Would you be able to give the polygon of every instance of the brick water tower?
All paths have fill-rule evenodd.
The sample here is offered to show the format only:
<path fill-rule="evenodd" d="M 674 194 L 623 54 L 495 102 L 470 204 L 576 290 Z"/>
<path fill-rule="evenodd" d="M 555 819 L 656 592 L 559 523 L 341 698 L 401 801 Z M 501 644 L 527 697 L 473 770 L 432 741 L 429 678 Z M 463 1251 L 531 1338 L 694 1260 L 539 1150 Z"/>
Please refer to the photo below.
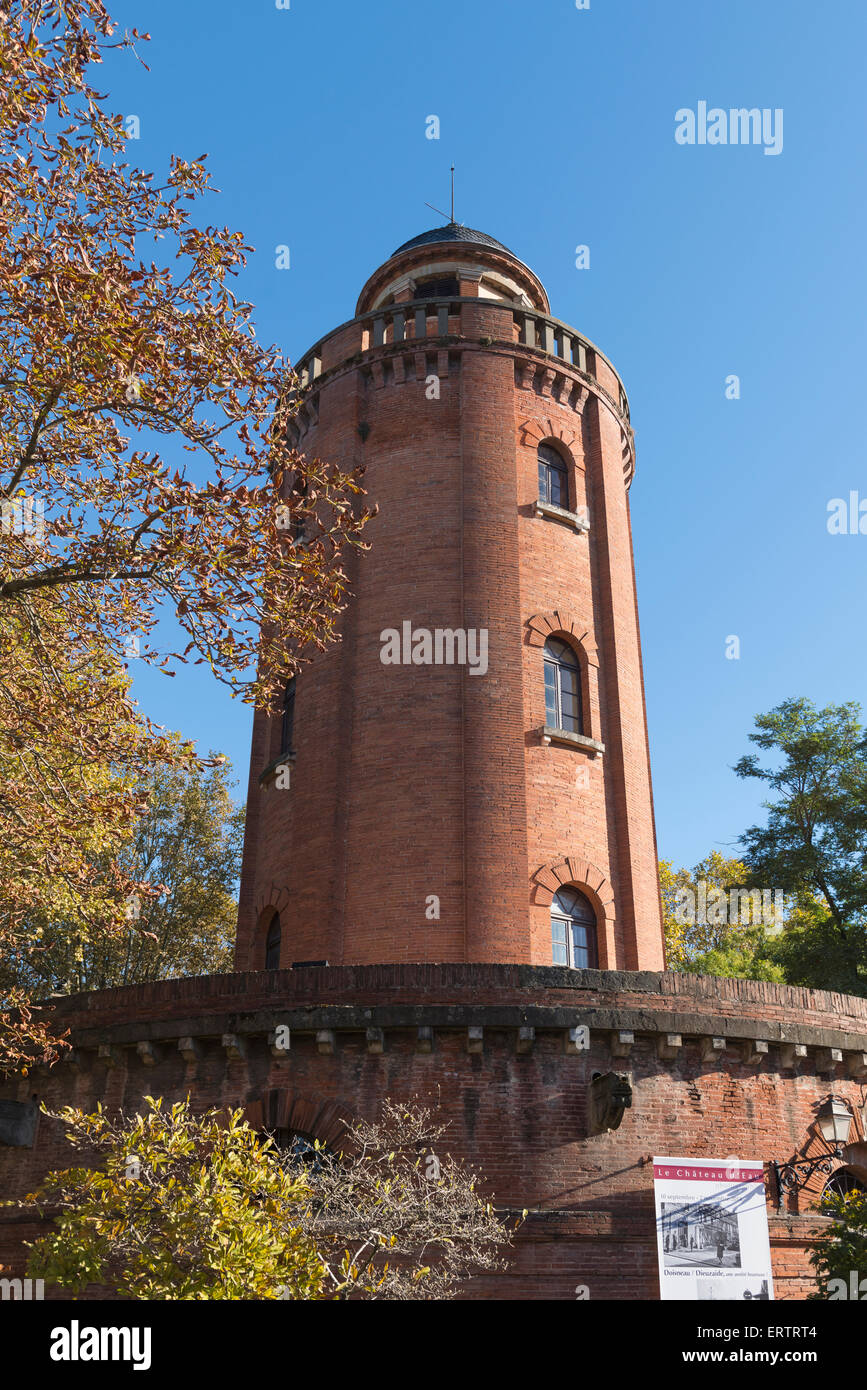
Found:
<path fill-rule="evenodd" d="M 653 1155 L 764 1162 L 775 1296 L 802 1299 L 815 1287 L 808 1253 L 824 1183 L 867 1187 L 867 1000 L 771 983 L 664 972 L 652 805 L 628 506 L 634 455 L 626 398 L 614 369 L 591 343 L 554 317 L 536 275 L 492 238 L 453 224 L 406 243 L 364 285 L 354 319 L 327 334 L 302 361 L 298 447 L 348 470 L 364 463 L 366 488 L 380 511 L 367 530 L 370 552 L 354 556 L 340 640 L 298 670 L 280 719 L 256 717 L 235 973 L 142 983 L 55 1000 L 52 1020 L 73 1047 L 53 1069 L 0 1081 L 0 1191 L 10 1197 L 32 1190 L 44 1172 L 70 1162 L 60 1122 L 40 1115 L 37 1102 L 134 1112 L 148 1095 L 244 1111 L 255 1129 L 318 1140 L 339 1152 L 347 1119 L 377 1117 L 384 1097 L 433 1105 L 452 1154 L 473 1164 L 500 1212 L 528 1212 L 507 1271 L 473 1278 L 465 1296 L 478 1299 L 659 1299 Z M 23 1276 L 27 1245 L 49 1220 L 0 1210 L 0 1263 Z M 829 1107 L 847 1117 L 847 1145 L 830 1158 L 820 1125 Z M 783 1190 L 775 1177 L 797 1155 L 813 1176 Z"/>
<path fill-rule="evenodd" d="M 367 492 L 380 511 L 365 533 L 372 550 L 353 561 L 340 641 L 303 667 L 288 692 L 284 718 L 257 715 L 254 729 L 236 966 L 247 970 L 317 961 L 335 966 L 406 962 L 516 963 L 626 970 L 663 968 L 655 839 L 628 497 L 635 463 L 626 395 L 616 371 L 597 347 L 551 314 L 546 292 L 534 273 L 494 238 L 452 222 L 402 245 L 365 283 L 352 320 L 328 332 L 300 363 L 303 405 L 296 424 L 299 450 L 349 470 L 363 463 Z M 290 787 L 274 773 L 288 762 Z"/>

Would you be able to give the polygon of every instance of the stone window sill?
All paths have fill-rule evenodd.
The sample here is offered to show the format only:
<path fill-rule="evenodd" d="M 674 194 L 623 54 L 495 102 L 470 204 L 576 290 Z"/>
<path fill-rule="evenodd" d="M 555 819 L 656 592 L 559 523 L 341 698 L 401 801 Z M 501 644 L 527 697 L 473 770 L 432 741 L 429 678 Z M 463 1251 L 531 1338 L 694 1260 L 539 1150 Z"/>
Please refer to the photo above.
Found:
<path fill-rule="evenodd" d="M 278 767 L 286 765 L 293 765 L 298 755 L 293 751 L 282 753 L 263 770 L 258 779 L 259 785 L 263 786 L 276 779 Z"/>
<path fill-rule="evenodd" d="M 579 748 L 589 752 L 592 757 L 603 754 L 605 750 L 604 744 L 586 736 L 559 729 L 545 725 L 542 732 L 542 742 L 547 745 L 551 743 L 555 743 Z"/>
<path fill-rule="evenodd" d="M 544 502 L 537 499 L 535 503 L 535 515 L 548 517 L 571 526 L 576 530 L 585 533 L 589 531 L 589 513 L 586 507 L 579 512 L 573 512 L 555 505 Z"/>

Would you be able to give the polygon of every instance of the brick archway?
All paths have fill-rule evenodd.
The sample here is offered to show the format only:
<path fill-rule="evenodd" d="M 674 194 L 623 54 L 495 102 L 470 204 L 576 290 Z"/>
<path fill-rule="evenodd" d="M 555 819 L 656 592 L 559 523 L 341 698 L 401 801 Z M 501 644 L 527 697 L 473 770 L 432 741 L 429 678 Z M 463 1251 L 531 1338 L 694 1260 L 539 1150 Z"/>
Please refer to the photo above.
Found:
<path fill-rule="evenodd" d="M 563 886 L 575 887 L 585 894 L 597 913 L 597 944 L 600 970 L 614 968 L 615 956 L 615 908 L 613 891 L 609 882 L 600 869 L 577 851 L 572 854 L 544 865 L 535 871 L 532 877 L 535 885 L 533 898 L 536 905 L 549 907 L 556 892 Z"/>
<path fill-rule="evenodd" d="M 299 1092 L 290 1087 L 272 1087 L 263 1091 L 260 1097 L 248 1101 L 245 1108 L 245 1117 L 252 1128 L 260 1131 L 275 1129 L 296 1131 L 331 1147 L 346 1147 L 346 1125 L 352 1121 L 352 1110 L 340 1100 L 327 1100 L 318 1095 Z"/>

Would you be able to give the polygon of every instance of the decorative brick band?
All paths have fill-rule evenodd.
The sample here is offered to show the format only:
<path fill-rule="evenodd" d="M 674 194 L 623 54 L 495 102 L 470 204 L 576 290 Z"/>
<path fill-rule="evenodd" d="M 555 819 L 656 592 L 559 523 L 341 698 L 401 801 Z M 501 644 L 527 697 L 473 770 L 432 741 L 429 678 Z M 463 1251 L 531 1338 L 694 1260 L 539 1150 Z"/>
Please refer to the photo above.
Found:
<path fill-rule="evenodd" d="M 322 1055 L 334 1055 L 343 1041 L 365 1042 L 368 1056 L 381 1056 L 413 1034 L 415 1051 L 433 1051 L 437 1034 L 463 1033 L 476 1042 L 494 1032 L 514 1033 L 514 1050 L 531 1052 L 543 1033 L 567 1034 L 584 1026 L 613 1058 L 634 1055 L 638 1039 L 647 1039 L 660 1060 L 677 1062 L 688 1041 L 696 1046 L 701 1060 L 717 1068 L 726 1064 L 779 1071 L 815 1071 L 818 1075 L 864 1078 L 867 1074 L 867 1024 L 857 1031 L 792 1022 L 782 1023 L 760 1015 L 732 1017 L 715 1012 L 627 1006 L 620 997 L 609 1002 L 539 1003 L 518 1002 L 438 1004 L 404 1001 L 387 1004 L 264 1007 L 248 1013 L 219 1013 L 167 1020 L 124 1021 L 101 1027 L 77 1027 L 72 1033 L 74 1069 L 81 1070 L 87 1057 L 89 1067 L 105 1067 L 108 1053 L 115 1068 L 149 1065 L 143 1049 L 161 1063 L 176 1055 L 193 1064 L 202 1061 L 206 1044 L 227 1054 L 226 1040 L 232 1038 L 238 1059 L 250 1061 L 255 1054 L 281 1056 L 291 1070 L 299 1038 L 306 1038 Z M 285 1102 L 279 1098 L 263 1111 L 265 1125 L 284 1128 Z M 289 1029 L 293 1046 L 281 1054 L 270 1046 L 276 1028 Z M 429 1046 L 415 1047 L 423 1035 Z M 64 1061 L 58 1075 L 70 1064 Z"/>
<path fill-rule="evenodd" d="M 535 614 L 526 621 L 529 629 L 528 645 L 542 648 L 549 637 L 563 634 L 585 655 L 588 665 L 599 666 L 598 653 L 591 626 L 569 610 L 556 610 L 552 612 Z"/>

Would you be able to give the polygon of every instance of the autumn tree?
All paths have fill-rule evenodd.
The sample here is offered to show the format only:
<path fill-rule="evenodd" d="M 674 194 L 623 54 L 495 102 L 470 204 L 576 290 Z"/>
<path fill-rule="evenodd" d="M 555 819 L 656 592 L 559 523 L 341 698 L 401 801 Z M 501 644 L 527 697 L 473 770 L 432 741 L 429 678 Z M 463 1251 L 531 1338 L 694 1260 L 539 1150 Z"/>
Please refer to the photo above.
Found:
<path fill-rule="evenodd" d="M 192 747 L 153 728 L 141 717 L 129 698 L 129 676 L 105 644 L 73 647 L 69 641 L 70 604 L 63 608 L 38 595 L 0 611 L 0 1006 L 0 1072 L 39 1059 L 52 1060 L 59 1049 L 27 985 L 38 984 L 33 971 L 44 930 L 60 925 L 78 940 L 107 940 L 129 927 L 125 914 L 132 895 L 149 904 L 157 888 L 131 877 L 121 855 L 148 803 L 147 781 L 166 763 L 181 775 L 195 764 Z"/>
<path fill-rule="evenodd" d="M 28 1273 L 76 1293 L 98 1283 L 128 1297 L 154 1299 L 352 1299 L 402 1301 L 451 1298 L 474 1274 L 499 1270 L 512 1239 L 509 1226 L 478 1193 L 478 1176 L 443 1150 L 444 1128 L 423 1105 L 385 1102 L 379 1121 L 349 1123 L 341 1150 L 334 1154 L 315 1144 L 279 1150 L 271 1138 L 254 1133 L 240 1111 L 193 1114 L 188 1100 L 169 1106 L 147 1096 L 143 1115 L 109 1117 L 101 1108 L 91 1116 L 69 1107 L 52 1117 L 65 1123 L 68 1141 L 93 1164 L 48 1174 L 38 1191 L 14 1205 L 51 1219 L 51 1230 L 33 1242 Z"/>
<path fill-rule="evenodd" d="M 359 545 L 366 516 L 359 475 L 296 454 L 288 436 L 298 385 L 280 351 L 257 342 L 252 308 L 231 289 L 251 250 L 234 230 L 195 224 L 195 205 L 211 188 L 204 160 L 175 157 L 161 179 L 126 162 L 123 118 L 111 113 L 91 77 L 108 49 L 136 51 L 147 35 L 119 34 L 101 0 L 9 0 L 0 11 L 0 757 L 0 839 L 14 863 L 0 890 L 0 952 L 17 943 L 29 913 L 60 904 L 84 934 L 124 932 L 129 894 L 140 891 L 112 858 L 146 801 L 142 783 L 157 766 L 192 766 L 193 750 L 151 727 L 132 703 L 122 662 L 132 642 L 139 658 L 171 673 L 177 660 L 203 663 L 239 697 L 274 708 L 287 678 L 305 655 L 331 639 L 346 596 L 345 549 Z M 0 1067 L 43 1051 L 48 1035 L 30 1027 L 27 996 L 0 997 Z M 174 618 L 186 637 L 179 653 L 159 650 L 157 624 L 164 614 Z"/>
<path fill-rule="evenodd" d="M 234 891 L 240 868 L 245 813 L 231 799 L 231 768 L 212 755 L 213 766 L 187 771 L 159 766 L 141 783 L 148 805 L 135 822 L 132 837 L 118 849 L 115 860 L 134 882 L 146 882 L 159 893 L 144 898 L 131 893 L 128 903 L 129 919 L 124 932 L 110 935 L 83 932 L 75 919 L 59 913 L 34 912 L 27 920 L 28 933 L 17 952 L 0 961 L 0 980 L 36 995 L 99 989 L 151 980 L 231 970 L 237 907 Z"/>
<path fill-rule="evenodd" d="M 669 969 L 725 976 L 785 981 L 783 969 L 772 959 L 770 944 L 782 926 L 782 919 L 768 923 L 764 921 L 766 904 L 739 892 L 733 901 L 732 890 L 746 889 L 751 881 L 751 870 L 745 862 L 715 850 L 691 870 L 675 867 L 671 861 L 660 860 L 659 868 L 667 965 Z"/>
<path fill-rule="evenodd" d="M 376 1121 L 357 1120 L 347 1126 L 346 1140 L 337 1154 L 328 1154 L 316 1144 L 305 1165 L 312 1196 L 301 1217 L 301 1229 L 313 1239 L 324 1266 L 326 1287 L 332 1297 L 399 1301 L 452 1299 L 470 1277 L 506 1268 L 503 1255 L 512 1242 L 509 1225 L 479 1193 L 480 1176 L 446 1151 L 446 1124 L 438 1122 L 432 1109 L 416 1101 L 405 1105 L 386 1098 Z M 296 1152 L 285 1159 L 289 1171 L 296 1172 L 303 1161 Z"/>

